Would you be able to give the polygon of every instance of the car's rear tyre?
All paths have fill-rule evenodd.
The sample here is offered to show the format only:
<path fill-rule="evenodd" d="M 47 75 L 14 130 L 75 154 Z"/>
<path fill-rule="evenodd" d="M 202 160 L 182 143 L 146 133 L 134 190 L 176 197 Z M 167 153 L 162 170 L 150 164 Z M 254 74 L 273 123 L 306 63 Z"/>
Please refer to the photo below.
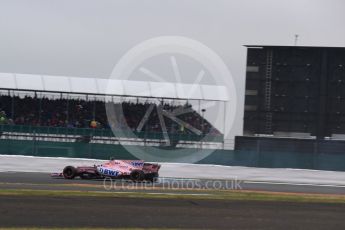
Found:
<path fill-rule="evenodd" d="M 150 173 L 145 175 L 145 180 L 152 182 L 156 182 L 159 176 L 158 173 Z"/>
<path fill-rule="evenodd" d="M 66 166 L 63 170 L 63 175 L 65 179 L 74 179 L 76 177 L 77 173 L 77 171 L 75 167 L 71 166 Z"/>
<path fill-rule="evenodd" d="M 145 175 L 143 171 L 139 170 L 133 170 L 130 174 L 130 179 L 134 181 L 143 181 L 145 179 Z"/>

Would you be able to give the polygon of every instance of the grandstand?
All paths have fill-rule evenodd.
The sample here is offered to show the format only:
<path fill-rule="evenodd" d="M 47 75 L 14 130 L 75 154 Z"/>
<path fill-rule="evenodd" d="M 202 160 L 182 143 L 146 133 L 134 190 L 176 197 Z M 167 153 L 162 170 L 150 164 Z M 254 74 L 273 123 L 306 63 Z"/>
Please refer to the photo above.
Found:
<path fill-rule="evenodd" d="M 0 154 L 16 154 L 46 156 L 59 156 L 106 159 L 115 154 L 117 158 L 136 159 L 132 152 L 145 151 L 152 153 L 151 161 L 172 161 L 242 166 L 296 168 L 345 171 L 345 155 L 343 151 L 345 147 L 344 109 L 345 55 L 345 48 L 309 47 L 251 46 L 248 49 L 243 135 L 235 137 L 234 143 L 227 145 L 223 130 L 204 115 L 204 102 L 215 102 L 219 107 L 223 106 L 223 114 L 218 114 L 216 110 L 208 109 L 227 124 L 226 104 L 229 100 L 226 87 L 221 86 L 150 82 L 122 80 L 14 74 L 0 74 L 1 87 L 0 106 Z M 176 154 L 177 158 L 169 158 L 169 154 Z M 173 152 L 169 150 L 182 150 Z M 187 161 L 185 156 L 190 157 Z"/>
<path fill-rule="evenodd" d="M 212 125 L 204 116 L 204 110 L 201 105 L 200 101 L 211 101 L 222 104 L 227 101 L 226 90 L 221 86 L 177 84 L 168 83 L 128 81 L 86 78 L 1 73 L 0 78 L 1 83 L 0 96 L 0 131 L 2 140 L 15 139 L 54 142 L 70 142 L 137 145 L 166 147 L 203 148 L 222 148 L 224 137 L 223 133 Z M 219 92 L 211 95 L 210 91 Z"/>
<path fill-rule="evenodd" d="M 345 94 L 344 88 L 345 78 L 345 47 L 316 47 L 286 46 L 248 46 L 244 123 L 244 137 L 237 137 L 236 144 L 236 149 L 241 150 L 284 152 L 322 154 L 339 154 L 344 152 L 345 142 L 345 124 L 344 120 L 345 114 L 344 108 Z M 313 160 L 304 160 L 313 165 Z"/>

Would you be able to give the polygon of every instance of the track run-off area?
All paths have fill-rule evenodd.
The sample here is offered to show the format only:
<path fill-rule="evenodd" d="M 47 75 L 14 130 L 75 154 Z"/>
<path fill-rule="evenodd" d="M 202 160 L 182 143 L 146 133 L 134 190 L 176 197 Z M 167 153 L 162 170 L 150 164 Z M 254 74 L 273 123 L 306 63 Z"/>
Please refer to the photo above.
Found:
<path fill-rule="evenodd" d="M 322 194 L 345 195 L 345 172 L 323 171 L 318 170 L 267 168 L 258 168 L 229 166 L 176 163 L 161 163 L 160 177 L 157 183 L 136 183 L 119 180 L 83 180 L 79 179 L 69 180 L 51 178 L 50 173 L 57 172 L 61 172 L 64 167 L 68 165 L 77 166 L 85 166 L 104 163 L 104 160 L 71 158 L 59 158 L 4 155 L 0 155 L 0 188 L 25 188 L 29 189 L 42 188 L 52 190 L 64 188 L 65 189 L 73 189 L 74 186 L 82 190 L 104 191 L 111 190 L 166 190 L 184 191 L 193 190 L 197 191 L 210 190 L 242 190 L 276 192 L 305 193 Z"/>

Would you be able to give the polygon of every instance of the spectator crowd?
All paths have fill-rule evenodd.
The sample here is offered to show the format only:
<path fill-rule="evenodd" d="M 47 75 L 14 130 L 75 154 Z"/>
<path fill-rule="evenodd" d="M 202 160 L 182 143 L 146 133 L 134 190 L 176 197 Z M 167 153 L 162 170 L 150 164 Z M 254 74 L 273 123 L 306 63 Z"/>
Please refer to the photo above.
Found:
<path fill-rule="evenodd" d="M 98 128 L 107 129 L 111 128 L 136 130 L 140 122 L 144 117 L 146 112 L 153 103 L 149 102 L 142 103 L 138 101 L 137 103 L 130 102 L 112 103 L 98 100 L 68 99 L 64 98 L 54 99 L 45 97 L 41 98 L 30 96 L 21 97 L 15 96 L 6 96 L 2 95 L 0 98 L 0 124 L 40 126 L 76 128 Z M 168 112 L 172 112 L 178 109 L 187 109 L 188 113 L 183 113 L 175 117 L 198 129 L 204 133 L 220 134 L 218 130 L 216 129 L 187 103 L 183 105 L 171 105 L 162 102 L 163 109 Z M 152 132 L 161 132 L 162 130 L 157 111 L 157 105 L 154 103 L 154 108 L 151 113 L 141 131 Z M 164 116 L 165 125 L 169 133 L 184 132 L 190 132 L 187 128 L 179 124 Z M 106 106 L 111 106 L 115 112 L 115 117 L 112 122 L 108 122 Z"/>

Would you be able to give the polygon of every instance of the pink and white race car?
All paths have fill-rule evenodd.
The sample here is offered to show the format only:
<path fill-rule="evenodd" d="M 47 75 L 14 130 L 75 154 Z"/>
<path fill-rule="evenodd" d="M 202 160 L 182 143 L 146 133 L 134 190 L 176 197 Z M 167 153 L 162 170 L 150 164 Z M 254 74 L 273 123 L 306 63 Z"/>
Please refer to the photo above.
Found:
<path fill-rule="evenodd" d="M 75 166 L 67 166 L 64 168 L 62 173 L 54 173 L 50 175 L 53 177 L 62 177 L 66 179 L 74 179 L 75 177 L 79 177 L 82 179 L 100 179 L 104 178 L 123 179 L 130 179 L 134 181 L 144 181 L 144 180 L 153 182 L 156 181 L 159 175 L 158 172 L 161 166 L 160 164 L 147 163 L 142 160 L 116 160 L 112 159 L 112 160 L 100 165 L 73 167 Z"/>

